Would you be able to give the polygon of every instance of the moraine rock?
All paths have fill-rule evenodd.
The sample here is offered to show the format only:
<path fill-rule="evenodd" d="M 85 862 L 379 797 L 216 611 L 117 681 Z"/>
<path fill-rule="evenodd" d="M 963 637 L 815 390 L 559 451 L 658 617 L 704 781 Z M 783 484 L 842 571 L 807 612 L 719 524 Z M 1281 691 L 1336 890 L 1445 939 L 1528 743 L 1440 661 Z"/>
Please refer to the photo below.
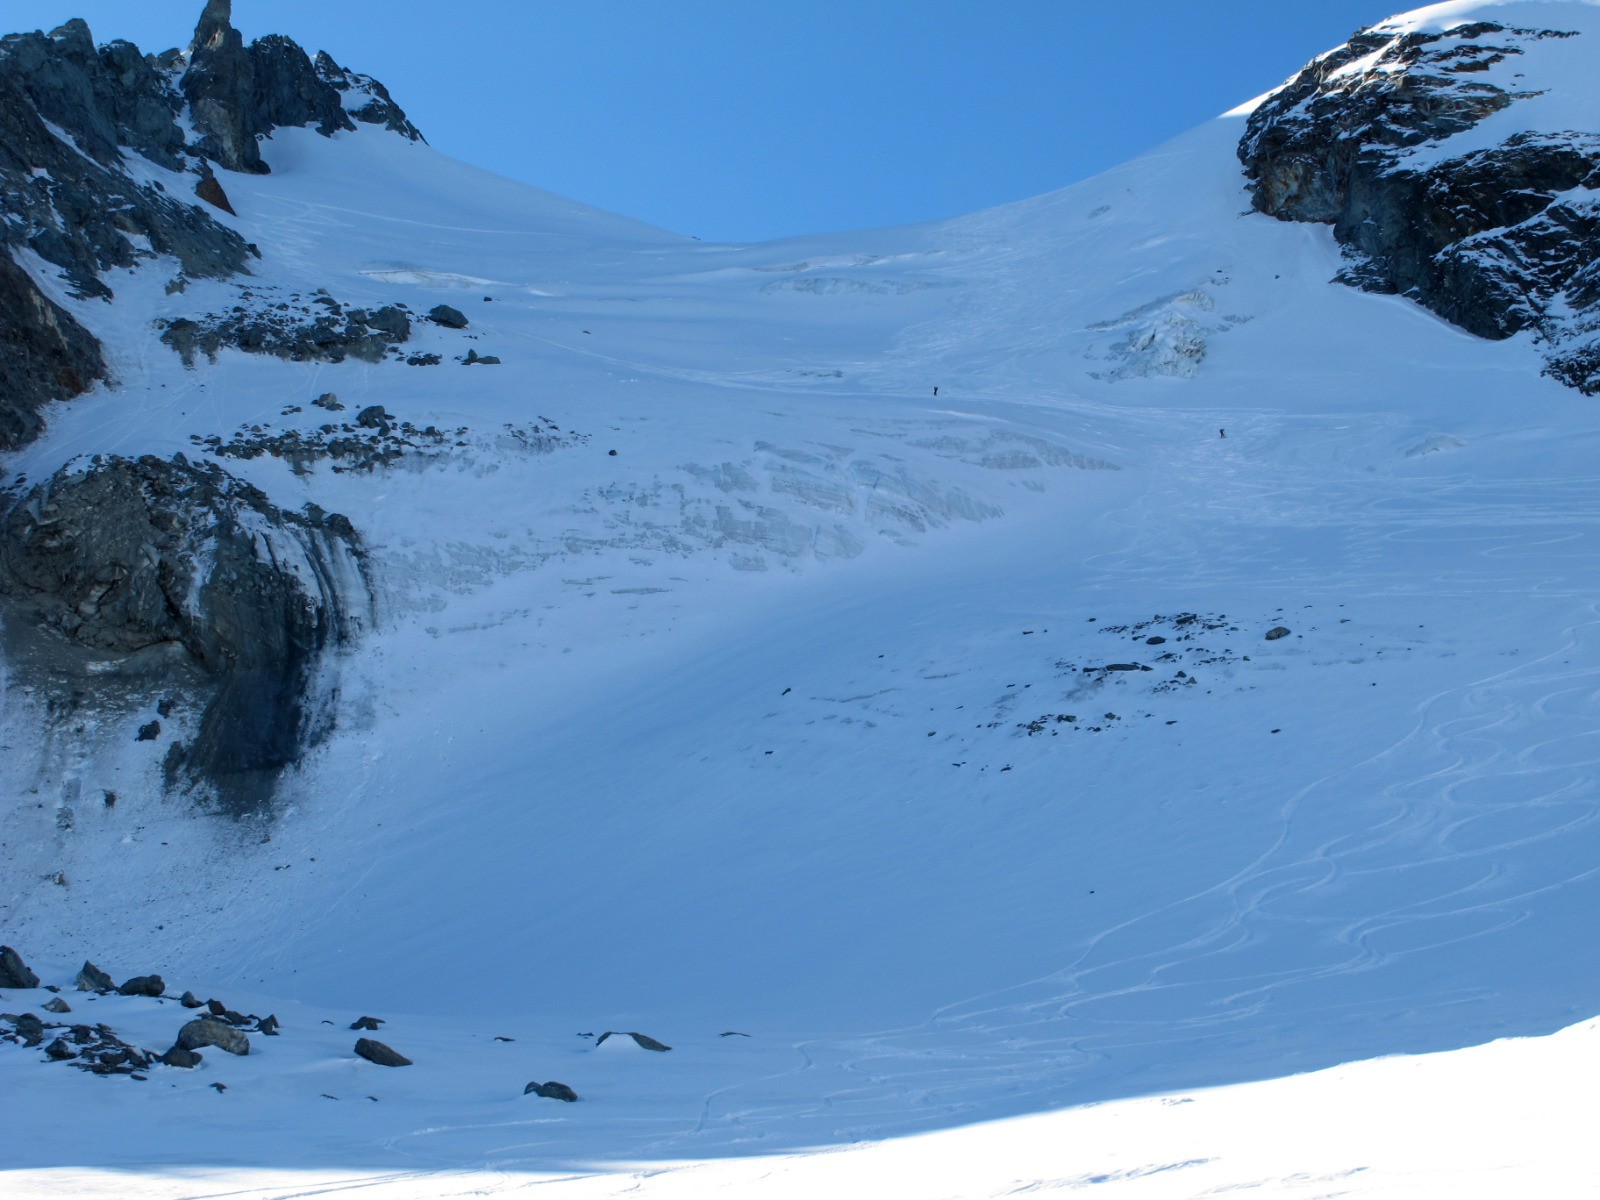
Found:
<path fill-rule="evenodd" d="M 1351 262 L 1340 281 L 1369 290 L 1401 293 L 1479 337 L 1502 339 L 1528 329 L 1543 343 L 1547 375 L 1589 394 L 1600 394 L 1600 289 L 1594 282 L 1600 244 L 1600 131 L 1518 131 L 1494 140 L 1475 133 L 1453 151 L 1451 139 L 1479 127 L 1492 115 L 1542 94 L 1528 83 L 1576 32 L 1558 27 L 1529 29 L 1476 20 L 1439 32 L 1407 27 L 1398 19 L 1360 32 L 1345 45 L 1319 58 L 1254 109 L 1239 149 L 1258 210 L 1284 220 L 1329 223 Z"/>
<path fill-rule="evenodd" d="M 165 991 L 165 983 L 160 975 L 148 975 L 130 978 L 117 988 L 118 995 L 132 996 L 161 997 Z"/>
<path fill-rule="evenodd" d="M 206 1046 L 214 1046 L 236 1056 L 246 1056 L 251 1052 L 248 1036 L 243 1032 L 219 1021 L 201 1017 L 190 1021 L 181 1028 L 175 1045 L 188 1052 Z"/>
<path fill-rule="evenodd" d="M 59 996 L 56 996 L 42 1006 L 43 1010 L 57 1015 L 69 1013 L 73 1010 L 66 1000 Z"/>
<path fill-rule="evenodd" d="M 469 323 L 467 318 L 460 310 L 448 305 L 440 304 L 428 312 L 428 319 L 434 323 L 446 328 L 458 330 L 467 328 Z"/>
<path fill-rule="evenodd" d="M 1265 635 L 1265 640 L 1271 641 L 1281 639 L 1289 635 L 1291 631 L 1287 627 L 1277 626 L 1270 630 Z"/>
<path fill-rule="evenodd" d="M 204 1006 L 203 1002 L 198 999 L 191 991 L 185 991 L 181 996 L 179 1000 L 180 1005 L 186 1009 L 196 1009 Z"/>
<path fill-rule="evenodd" d="M 0 510 L 0 611 L 19 624 L 41 629 L 83 663 L 139 663 L 161 683 L 187 683 L 210 695 L 192 742 L 168 751 L 169 778 L 205 783 L 236 808 L 263 803 L 279 770 L 291 763 L 321 731 L 311 723 L 304 698 L 322 650 L 348 639 L 370 618 L 371 600 L 360 542 L 346 519 L 309 506 L 300 514 L 276 508 L 260 491 L 213 466 L 193 466 L 179 454 L 171 460 L 107 458 L 68 466 Z M 75 686 L 105 678 L 107 667 L 84 667 Z M 61 670 L 52 662 L 39 671 Z"/>
<path fill-rule="evenodd" d="M 63 1039 L 58 1037 L 48 1044 L 45 1048 L 45 1053 L 48 1058 L 54 1061 L 65 1061 L 78 1057 L 78 1051 Z"/>
<path fill-rule="evenodd" d="M 24 1013 L 15 1016 L 12 1021 L 16 1035 L 20 1038 L 25 1046 L 32 1047 L 38 1046 L 43 1039 L 45 1027 L 40 1018 L 30 1013 Z"/>
<path fill-rule="evenodd" d="M 363 1015 L 348 1027 L 352 1030 L 376 1031 L 381 1025 L 385 1023 L 383 1019 Z"/>
<path fill-rule="evenodd" d="M 637 1032 L 608 1031 L 602 1033 L 595 1041 L 595 1047 L 600 1046 L 610 1038 L 614 1036 L 620 1037 L 624 1036 L 632 1038 L 637 1045 L 643 1049 L 658 1052 L 670 1051 L 671 1047 L 647 1035 Z"/>
<path fill-rule="evenodd" d="M 165 1065 L 180 1068 L 191 1069 L 199 1065 L 203 1059 L 201 1054 L 180 1044 L 176 1044 L 157 1059 Z"/>
<path fill-rule="evenodd" d="M 77 976 L 75 982 L 77 990 L 87 992 L 110 992 L 115 990 L 116 986 L 111 977 L 92 963 L 86 961 Z"/>
<path fill-rule="evenodd" d="M 357 1041 L 354 1048 L 356 1055 L 374 1064 L 389 1067 L 399 1067 L 414 1065 L 412 1061 L 382 1042 L 373 1039 L 363 1038 Z"/>
<path fill-rule="evenodd" d="M 541 1083 L 532 1080 L 525 1087 L 523 1095 L 533 1094 L 542 1098 L 546 1098 L 569 1102 L 576 1102 L 579 1098 L 577 1094 L 569 1085 L 555 1081 Z"/>
<path fill-rule="evenodd" d="M 39 987 L 39 978 L 26 964 L 18 952 L 9 946 L 0 946 L 0 987 L 18 989 L 31 989 Z"/>

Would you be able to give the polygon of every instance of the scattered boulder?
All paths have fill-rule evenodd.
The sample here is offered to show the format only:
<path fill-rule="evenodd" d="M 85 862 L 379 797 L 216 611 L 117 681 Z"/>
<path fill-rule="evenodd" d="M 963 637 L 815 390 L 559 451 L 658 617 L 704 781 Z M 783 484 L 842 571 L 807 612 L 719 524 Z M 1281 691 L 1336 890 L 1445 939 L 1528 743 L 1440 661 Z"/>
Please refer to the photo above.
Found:
<path fill-rule="evenodd" d="M 268 1016 L 257 1021 L 256 1031 L 267 1036 L 278 1036 L 280 1024 L 275 1015 L 269 1014 Z"/>
<path fill-rule="evenodd" d="M 377 1065 L 389 1067 L 400 1067 L 413 1065 L 412 1061 L 385 1044 L 374 1039 L 362 1038 L 355 1043 L 354 1051 L 358 1056 Z"/>
<path fill-rule="evenodd" d="M 64 1061 L 77 1057 L 78 1051 L 63 1039 L 58 1037 L 45 1047 L 45 1053 L 48 1058 L 54 1061 Z"/>
<path fill-rule="evenodd" d="M 384 1019 L 364 1015 L 348 1026 L 352 1030 L 358 1030 L 376 1031 L 385 1023 Z"/>
<path fill-rule="evenodd" d="M 250 1052 L 248 1037 L 245 1033 L 222 1022 L 206 1017 L 200 1017 L 190 1021 L 180 1029 L 176 1045 L 188 1051 L 205 1046 L 215 1046 L 231 1054 L 246 1057 Z"/>
<path fill-rule="evenodd" d="M 191 991 L 185 991 L 179 999 L 181 1006 L 187 1009 L 195 1009 L 205 1006 Z"/>
<path fill-rule="evenodd" d="M 116 985 L 108 974 L 101 970 L 91 962 L 86 961 L 77 976 L 75 983 L 77 990 L 87 992 L 110 992 L 116 990 Z"/>
<path fill-rule="evenodd" d="M 553 1099 L 568 1102 L 574 1102 L 579 1099 L 578 1095 L 569 1085 L 556 1081 L 550 1081 L 545 1083 L 529 1082 L 524 1089 L 524 1095 L 533 1094 L 543 1098 Z"/>
<path fill-rule="evenodd" d="M 637 1032 L 608 1031 L 602 1033 L 595 1041 L 596 1048 L 613 1036 L 627 1036 L 632 1038 L 639 1047 L 651 1051 L 662 1052 L 669 1051 L 671 1047 L 647 1035 Z"/>
<path fill-rule="evenodd" d="M 202 1056 L 193 1050 L 186 1047 L 180 1043 L 175 1045 L 164 1054 L 160 1056 L 159 1061 L 166 1065 L 179 1068 L 191 1069 L 199 1065 L 202 1060 Z"/>
<path fill-rule="evenodd" d="M 69 1004 L 61 996 L 56 996 L 42 1006 L 44 1010 L 53 1014 L 61 1014 L 70 1013 L 72 1010 Z"/>
<path fill-rule="evenodd" d="M 159 997 L 165 994 L 165 985 L 161 976 L 152 974 L 130 978 L 117 989 L 118 994 L 125 996 Z"/>
<path fill-rule="evenodd" d="M 467 355 L 461 360 L 464 365 L 501 365 L 501 359 L 496 356 L 480 356 L 476 350 L 469 349 Z"/>
<path fill-rule="evenodd" d="M 466 328 L 469 322 L 465 315 L 459 310 L 449 305 L 441 304 L 429 311 L 428 316 L 429 320 L 443 327 L 457 330 Z"/>
<path fill-rule="evenodd" d="M 1277 640 L 1289 635 L 1291 631 L 1287 627 L 1281 626 L 1277 626 L 1270 630 L 1265 635 L 1265 640 Z"/>
<path fill-rule="evenodd" d="M 336 393 L 330 392 L 322 394 L 312 402 L 313 406 L 332 412 L 343 411 L 346 407 L 339 401 Z"/>
<path fill-rule="evenodd" d="M 14 1017 L 13 1024 L 16 1033 L 27 1047 L 37 1047 L 43 1039 L 45 1028 L 40 1018 L 30 1013 L 24 1013 Z"/>
<path fill-rule="evenodd" d="M 136 741 L 154 741 L 158 739 L 162 728 L 159 720 L 153 720 L 140 726 L 137 734 Z"/>
<path fill-rule="evenodd" d="M 28 967 L 18 952 L 9 946 L 0 946 L 0 987 L 19 989 L 33 989 L 39 986 L 38 976 Z"/>

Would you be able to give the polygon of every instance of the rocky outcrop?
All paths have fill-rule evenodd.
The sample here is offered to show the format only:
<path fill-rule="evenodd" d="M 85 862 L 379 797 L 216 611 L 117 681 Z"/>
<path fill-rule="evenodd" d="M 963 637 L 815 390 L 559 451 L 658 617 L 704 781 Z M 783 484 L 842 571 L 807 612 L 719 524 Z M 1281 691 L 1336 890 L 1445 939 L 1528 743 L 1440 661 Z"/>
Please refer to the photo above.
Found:
<path fill-rule="evenodd" d="M 83 325 L 45 296 L 17 261 L 21 251 L 60 271 L 75 296 L 112 298 L 105 273 L 160 259 L 174 259 L 179 278 L 222 278 L 246 272 L 258 250 L 214 215 L 234 210 L 211 165 L 254 174 L 269 171 L 259 144 L 277 128 L 309 125 L 327 137 L 369 122 L 418 141 L 422 137 L 381 84 L 320 54 L 315 62 L 294 41 L 274 34 L 246 45 L 232 23 L 229 0 L 209 0 L 189 51 L 146 55 L 124 40 L 96 48 L 89 26 L 77 18 L 48 33 L 34 32 L 0 37 L 0 208 L 6 219 L 0 222 L 0 450 L 15 448 L 39 434 L 39 410 L 51 400 L 72 398 L 108 376 L 99 345 Z M 122 155 L 128 151 L 191 179 L 175 190 L 154 178 L 135 178 Z M 351 354 L 369 358 L 400 337 L 367 330 Z"/>
<path fill-rule="evenodd" d="M 1593 129 L 1513 133 L 1495 145 L 1452 152 L 1449 140 L 1514 104 L 1537 95 L 1521 69 L 1543 44 L 1578 35 L 1562 29 L 1526 29 L 1479 21 L 1436 34 L 1379 25 L 1312 63 L 1254 110 L 1239 148 L 1258 210 L 1286 220 L 1328 223 L 1352 260 L 1341 281 L 1370 290 L 1402 293 L 1475 335 L 1501 339 L 1531 329 L 1545 347 L 1546 374 L 1592 395 L 1600 392 L 1600 136 Z"/>
<path fill-rule="evenodd" d="M 385 305 L 374 310 L 345 308 L 328 296 L 321 305 L 260 310 L 242 308 L 231 313 L 213 314 L 199 320 L 180 318 L 166 323 L 160 340 L 180 354 L 186 366 L 193 367 L 201 354 L 214 363 L 221 349 L 230 348 L 297 361 L 344 362 L 348 357 L 375 364 L 411 336 L 411 319 L 399 306 Z"/>
<path fill-rule="evenodd" d="M 66 310 L 46 297 L 30 277 L 0 247 L 0 450 L 14 449 L 32 440 L 44 425 L 38 411 L 52 400 L 73 398 L 107 376 L 107 370 L 99 343 Z"/>
<path fill-rule="evenodd" d="M 76 20 L 48 35 L 37 33 L 0 38 L 0 188 L 8 220 L 0 224 L 0 248 L 26 248 L 61 270 L 78 295 L 111 297 L 101 273 L 163 256 L 175 258 L 182 272 L 191 277 L 223 277 L 243 271 L 252 255 L 244 238 L 213 219 L 205 209 L 186 199 L 175 199 L 154 182 L 139 183 L 127 172 L 119 147 L 126 145 L 167 169 L 183 169 L 194 162 L 184 155 L 183 134 L 177 122 L 180 101 L 169 77 L 156 71 L 127 43 L 114 43 L 96 52 L 86 25 Z"/>
<path fill-rule="evenodd" d="M 354 121 L 381 125 L 415 141 L 422 137 L 380 82 L 342 68 L 328 55 L 320 51 L 315 62 L 293 40 L 274 34 L 246 45 L 231 24 L 231 0 L 209 0 L 195 32 L 188 67 L 179 85 L 202 135 L 194 149 L 227 169 L 260 174 L 270 171 L 257 143 L 276 128 L 313 126 L 324 136 L 356 129 Z"/>
<path fill-rule="evenodd" d="M 180 455 L 171 460 L 107 458 L 65 467 L 50 480 L 14 497 L 0 521 L 0 591 L 10 615 L 48 632 L 81 655 L 103 660 L 164 653 L 176 670 L 198 675 L 208 699 L 191 743 L 168 750 L 169 775 L 212 785 L 222 799 L 257 804 L 277 771 L 292 762 L 319 732 L 305 705 L 312 674 L 324 650 L 347 639 L 369 619 L 371 601 L 358 537 L 345 518 L 310 507 L 298 514 L 275 507 L 257 490 L 213 466 L 193 466 Z"/>
<path fill-rule="evenodd" d="M 414 141 L 426 140 L 383 85 L 371 76 L 351 71 L 341 66 L 325 52 L 319 50 L 313 62 L 318 77 L 339 93 L 345 110 L 356 122 L 379 125 Z"/>

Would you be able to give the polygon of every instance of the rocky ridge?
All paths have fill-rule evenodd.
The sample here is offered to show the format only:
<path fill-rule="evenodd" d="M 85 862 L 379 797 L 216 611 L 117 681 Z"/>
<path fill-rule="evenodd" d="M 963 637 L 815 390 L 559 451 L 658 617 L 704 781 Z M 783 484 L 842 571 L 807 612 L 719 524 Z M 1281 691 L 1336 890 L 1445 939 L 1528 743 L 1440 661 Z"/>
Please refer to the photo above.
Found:
<path fill-rule="evenodd" d="M 1588 129 L 1511 133 L 1496 145 L 1451 152 L 1450 139 L 1539 94 L 1520 69 L 1548 45 L 1582 35 L 1566 29 L 1518 27 L 1477 20 L 1437 33 L 1379 25 L 1314 61 L 1254 110 L 1238 152 L 1251 182 L 1254 208 L 1281 219 L 1331 224 L 1350 261 L 1340 280 L 1366 290 L 1405 294 L 1447 320 L 1481 337 L 1500 339 L 1531 330 L 1543 345 L 1547 375 L 1589 394 L 1600 394 L 1600 133 Z"/>
<path fill-rule="evenodd" d="M 109 378 L 100 348 L 88 330 L 44 294 L 29 271 L 56 271 L 76 297 L 113 298 L 106 272 L 162 261 L 176 263 L 175 291 L 189 278 L 223 278 L 247 272 L 257 250 L 216 214 L 233 211 L 215 168 L 256 173 L 270 171 L 259 144 L 278 128 L 310 125 L 326 136 L 372 123 L 416 141 L 422 136 L 379 82 L 341 67 L 324 53 L 315 60 L 289 38 L 273 35 L 246 45 L 231 24 L 230 0 L 209 0 L 189 49 L 147 55 L 125 40 L 96 48 L 88 24 L 76 18 L 53 30 L 0 37 L 0 231 L 0 350 L 0 421 L 0 450 L 15 448 L 38 436 L 40 407 L 54 399 L 68 399 Z M 124 154 L 137 155 L 169 177 L 134 166 Z"/>

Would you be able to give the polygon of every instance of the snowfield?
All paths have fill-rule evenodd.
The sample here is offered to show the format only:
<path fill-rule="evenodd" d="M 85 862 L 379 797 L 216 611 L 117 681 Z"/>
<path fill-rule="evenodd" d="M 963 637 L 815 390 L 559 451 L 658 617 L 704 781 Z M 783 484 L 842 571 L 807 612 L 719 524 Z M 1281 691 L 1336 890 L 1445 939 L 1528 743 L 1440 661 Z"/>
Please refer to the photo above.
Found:
<path fill-rule="evenodd" d="M 1407 302 L 1332 284 L 1341 256 L 1328 231 L 1251 214 L 1237 158 L 1242 109 L 1109 173 L 1050 195 L 941 224 L 740 246 L 701 244 L 494 177 L 384 131 L 281 130 L 263 146 L 271 176 L 221 175 L 241 233 L 263 251 L 254 278 L 167 289 L 171 263 L 111 277 L 116 302 L 74 301 L 38 260 L 24 264 L 104 342 L 118 384 L 48 411 L 49 433 L 5 464 L 33 481 L 94 453 L 216 460 L 283 506 L 345 513 L 365 540 L 378 601 L 367 632 L 317 680 L 335 729 L 283 783 L 271 814 L 201 816 L 163 790 L 161 759 L 192 713 L 138 742 L 153 709 L 74 715 L 12 673 L 0 677 L 0 936 L 86 1019 L 159 1053 L 189 1016 L 172 1001 L 73 992 L 82 960 L 280 1019 L 282 1034 L 143 1080 L 95 1077 L 0 1043 L 0 1186 L 10 1196 L 1017 1196 L 1582 1196 L 1600 1184 L 1586 1130 L 1600 1040 L 1600 961 L 1589 946 L 1600 905 L 1600 475 L 1600 407 L 1541 375 L 1533 340 L 1480 341 Z M 440 364 L 296 363 L 229 350 L 188 370 L 151 322 L 312 299 L 320 287 L 347 305 L 461 308 L 467 329 L 420 323 L 404 350 Z M 204 439 L 317 433 L 327 393 L 450 436 L 370 472 L 214 454 Z M 1600 6 L 1575 2 L 1435 6 L 1407 28 L 1480 17 L 1582 30 L 1552 53 L 1559 86 L 1591 100 Z M 388 1070 L 355 1058 L 350 1022 L 369 1013 L 414 1067 Z M 530 1079 L 574 1087 L 576 1105 L 522 1095 Z M 0 1009 L 38 1011 L 50 992 L 5 989 Z M 604 1031 L 643 1031 L 672 1048 L 651 1052 Z M 1571 117 L 1572 100 L 1507 112 Z"/>

